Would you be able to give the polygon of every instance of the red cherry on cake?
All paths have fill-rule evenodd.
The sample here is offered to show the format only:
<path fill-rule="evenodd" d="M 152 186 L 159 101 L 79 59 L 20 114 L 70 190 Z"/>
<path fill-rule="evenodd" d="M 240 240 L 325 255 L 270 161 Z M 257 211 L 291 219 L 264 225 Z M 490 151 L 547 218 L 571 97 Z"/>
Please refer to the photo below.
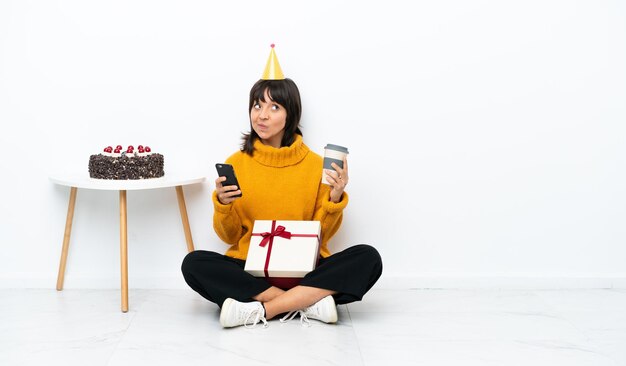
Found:
<path fill-rule="evenodd" d="M 143 145 L 138 145 L 138 151 L 139 149 L 143 150 L 144 149 Z"/>
<path fill-rule="evenodd" d="M 109 146 L 105 148 L 104 151 L 104 152 L 111 153 L 113 150 L 111 146 Z"/>
<path fill-rule="evenodd" d="M 129 146 L 126 152 L 129 153 L 133 153 L 133 147 L 131 146 Z"/>
<path fill-rule="evenodd" d="M 116 147 L 116 150 L 115 148 L 114 153 L 120 153 L 121 151 L 121 149 Z"/>
<path fill-rule="evenodd" d="M 116 150 L 121 150 L 123 147 L 121 145 L 117 145 L 116 148 Z"/>
<path fill-rule="evenodd" d="M 145 146 L 145 152 L 149 153 L 150 151 L 151 153 L 151 150 L 149 146 Z"/>
<path fill-rule="evenodd" d="M 145 151 L 142 145 L 139 145 L 138 148 L 138 152 L 140 153 L 144 153 Z"/>

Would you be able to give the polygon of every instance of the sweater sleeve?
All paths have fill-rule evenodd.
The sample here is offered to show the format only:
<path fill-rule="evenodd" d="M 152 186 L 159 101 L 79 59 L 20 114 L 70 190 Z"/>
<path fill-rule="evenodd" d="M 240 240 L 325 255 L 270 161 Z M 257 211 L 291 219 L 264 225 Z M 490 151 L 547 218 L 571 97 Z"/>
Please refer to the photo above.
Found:
<path fill-rule="evenodd" d="M 327 243 L 338 230 L 340 228 L 343 216 L 343 209 L 348 205 L 348 196 L 347 191 L 343 193 L 340 201 L 337 203 L 330 201 L 330 188 L 328 185 L 320 183 L 320 187 L 318 191 L 314 220 L 321 221 L 322 243 L 322 247 L 325 248 Z"/>
<path fill-rule="evenodd" d="M 225 243 L 232 245 L 236 244 L 243 235 L 242 221 L 234 208 L 234 204 L 232 203 L 224 205 L 218 200 L 216 191 L 214 191 L 212 195 L 212 199 L 214 207 L 213 226 L 216 233 Z"/>

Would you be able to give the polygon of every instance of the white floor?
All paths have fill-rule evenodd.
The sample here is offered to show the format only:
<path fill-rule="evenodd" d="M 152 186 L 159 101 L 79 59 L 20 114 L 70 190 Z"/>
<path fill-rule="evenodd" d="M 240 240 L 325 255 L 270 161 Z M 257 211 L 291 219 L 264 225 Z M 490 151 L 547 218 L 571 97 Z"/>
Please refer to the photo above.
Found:
<path fill-rule="evenodd" d="M 121 314 L 119 291 L 115 290 L 0 290 L 0 365 L 297 365 L 399 365 L 524 365 L 577 366 L 626 365 L 626 290 L 541 290 L 537 291 L 455 290 L 372 290 L 362 302 L 340 307 L 339 324 L 328 325 L 313 321 L 311 327 L 305 328 L 296 320 L 286 324 L 271 321 L 268 329 L 221 329 L 218 320 L 218 308 L 204 300 L 190 290 L 130 290 L 130 312 Z"/>

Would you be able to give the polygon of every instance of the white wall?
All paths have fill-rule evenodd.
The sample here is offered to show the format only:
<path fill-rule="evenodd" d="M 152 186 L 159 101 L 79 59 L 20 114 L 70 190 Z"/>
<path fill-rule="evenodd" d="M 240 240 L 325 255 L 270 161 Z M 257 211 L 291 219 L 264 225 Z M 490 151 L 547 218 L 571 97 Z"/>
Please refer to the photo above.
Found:
<path fill-rule="evenodd" d="M 52 185 L 47 175 L 60 169 L 86 171 L 88 156 L 109 144 L 148 144 L 166 156 L 168 170 L 202 171 L 209 177 L 207 183 L 185 189 L 193 236 L 198 249 L 225 251 L 212 230 L 211 192 L 215 175 L 213 166 L 238 148 L 240 133 L 248 129 L 247 94 L 264 67 L 272 42 L 285 73 L 300 85 L 304 106 L 303 124 L 306 143 L 319 154 L 327 141 L 350 147 L 351 200 L 342 229 L 331 245 L 337 250 L 363 241 L 379 248 L 386 268 L 380 286 L 441 287 L 487 286 L 506 287 L 626 287 L 626 74 L 626 7 L 622 1 L 398 1 L 234 2 L 119 0 L 102 2 L 82 1 L 0 1 L 0 189 L 2 193 L 0 287 L 54 287 L 61 248 L 69 188 Z M 186 287 L 178 270 L 186 249 L 174 190 L 128 192 L 130 287 Z M 119 244 L 117 192 L 79 190 L 66 277 L 66 287 L 119 287 Z"/>

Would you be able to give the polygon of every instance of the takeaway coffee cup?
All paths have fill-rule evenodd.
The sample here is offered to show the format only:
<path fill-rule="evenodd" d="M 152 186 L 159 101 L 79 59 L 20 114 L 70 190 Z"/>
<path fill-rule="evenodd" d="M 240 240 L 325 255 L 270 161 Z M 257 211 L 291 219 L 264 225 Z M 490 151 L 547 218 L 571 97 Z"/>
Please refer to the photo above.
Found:
<path fill-rule="evenodd" d="M 325 151 L 324 156 L 322 178 L 322 183 L 326 184 L 330 184 L 326 179 L 326 170 L 334 171 L 334 168 L 330 165 L 335 162 L 339 167 L 343 168 L 343 159 L 348 153 L 348 149 L 342 146 L 331 144 L 327 144 L 325 147 Z"/>

